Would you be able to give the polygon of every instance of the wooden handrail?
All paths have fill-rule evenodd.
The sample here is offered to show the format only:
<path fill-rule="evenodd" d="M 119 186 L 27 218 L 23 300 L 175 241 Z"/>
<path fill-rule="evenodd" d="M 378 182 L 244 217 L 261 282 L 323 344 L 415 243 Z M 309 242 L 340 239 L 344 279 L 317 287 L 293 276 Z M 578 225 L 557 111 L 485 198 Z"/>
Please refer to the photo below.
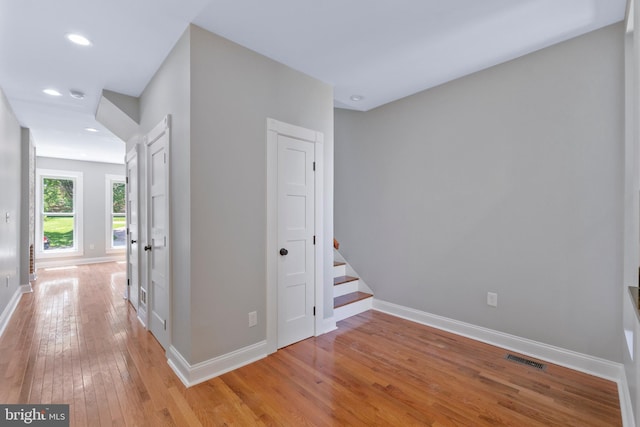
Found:
<path fill-rule="evenodd" d="M 334 237 L 333 242 L 334 249 L 338 250 L 339 248 L 339 243 Z"/>

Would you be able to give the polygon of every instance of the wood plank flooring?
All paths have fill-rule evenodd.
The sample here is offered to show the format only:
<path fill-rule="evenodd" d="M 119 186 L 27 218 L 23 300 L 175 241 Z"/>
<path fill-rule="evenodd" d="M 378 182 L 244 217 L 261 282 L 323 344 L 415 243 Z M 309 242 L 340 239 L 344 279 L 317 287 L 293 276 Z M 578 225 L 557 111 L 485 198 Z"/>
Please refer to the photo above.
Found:
<path fill-rule="evenodd" d="M 504 359 L 507 351 L 373 311 L 339 322 L 339 330 L 292 345 L 264 359 L 186 390 L 168 366 L 162 348 L 137 320 L 134 312 L 122 297 L 125 283 L 125 264 L 110 263 L 47 271 L 39 270 L 33 294 L 24 295 L 4 335 L 0 339 L 0 403 L 69 403 L 72 426 L 428 426 L 621 426 L 617 384 L 550 364 L 542 371 Z"/>

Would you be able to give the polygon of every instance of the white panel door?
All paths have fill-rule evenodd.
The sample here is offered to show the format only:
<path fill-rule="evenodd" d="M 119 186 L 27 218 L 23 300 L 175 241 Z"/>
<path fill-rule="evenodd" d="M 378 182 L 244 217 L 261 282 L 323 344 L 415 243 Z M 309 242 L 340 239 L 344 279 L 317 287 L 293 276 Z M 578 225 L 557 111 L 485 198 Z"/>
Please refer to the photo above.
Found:
<path fill-rule="evenodd" d="M 166 120 L 147 136 L 147 154 L 146 158 L 147 174 L 147 242 L 144 249 L 147 255 L 148 267 L 147 282 L 149 318 L 149 329 L 165 349 L 170 343 L 170 337 L 168 328 L 170 312 L 168 230 L 168 169 L 169 131 Z"/>
<path fill-rule="evenodd" d="M 139 183 L 137 146 L 126 155 L 126 194 L 127 212 L 126 212 L 128 236 L 127 248 L 128 276 L 128 298 L 133 307 L 138 311 L 139 297 L 139 282 L 140 278 L 139 269 L 139 210 L 138 201 Z"/>
<path fill-rule="evenodd" d="M 278 256 L 278 349 L 314 335 L 315 256 L 314 251 L 314 191 L 315 187 L 314 168 L 314 144 L 308 141 L 293 138 L 283 135 L 278 135 Z"/>

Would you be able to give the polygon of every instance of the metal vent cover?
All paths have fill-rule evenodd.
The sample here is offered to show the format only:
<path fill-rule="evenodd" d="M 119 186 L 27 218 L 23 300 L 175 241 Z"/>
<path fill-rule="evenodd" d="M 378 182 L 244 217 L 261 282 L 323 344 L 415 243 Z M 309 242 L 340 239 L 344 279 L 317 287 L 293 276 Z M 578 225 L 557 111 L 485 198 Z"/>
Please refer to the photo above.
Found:
<path fill-rule="evenodd" d="M 532 360 L 523 358 L 512 354 L 507 354 L 505 358 L 508 360 L 521 364 L 526 365 L 532 367 L 536 369 L 543 370 L 545 369 L 546 365 L 543 364 Z"/>

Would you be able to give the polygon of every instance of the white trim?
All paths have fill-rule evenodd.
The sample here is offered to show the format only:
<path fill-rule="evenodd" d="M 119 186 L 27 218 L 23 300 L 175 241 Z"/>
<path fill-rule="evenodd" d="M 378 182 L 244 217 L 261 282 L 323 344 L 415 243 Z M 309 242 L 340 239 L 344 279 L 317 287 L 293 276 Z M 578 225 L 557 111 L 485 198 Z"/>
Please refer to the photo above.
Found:
<path fill-rule="evenodd" d="M 26 293 L 32 292 L 31 285 L 22 285 L 17 288 L 8 304 L 0 315 L 0 337 L 2 336 L 12 317 L 13 313 L 14 313 L 23 294 Z"/>
<path fill-rule="evenodd" d="M 147 326 L 144 321 L 143 317 L 140 315 L 138 315 L 137 318 L 140 323 L 144 328 L 146 330 L 148 330 Z"/>
<path fill-rule="evenodd" d="M 322 319 L 322 328 L 319 334 L 317 335 L 320 335 L 331 332 L 338 329 L 337 326 L 335 317 L 331 317 L 326 319 Z"/>
<path fill-rule="evenodd" d="M 618 382 L 617 380 L 620 407 L 623 427 L 636 427 L 635 419 L 633 411 L 633 406 L 631 401 L 631 397 L 629 391 L 629 387 L 624 367 L 623 365 L 621 376 Z"/>
<path fill-rule="evenodd" d="M 113 232 L 112 228 L 113 220 L 113 184 L 118 183 L 126 184 L 126 179 L 125 175 L 105 174 L 105 253 L 110 254 L 119 253 L 126 254 L 126 248 L 127 236 L 125 230 L 125 246 L 119 247 L 113 247 Z M 125 229 L 126 227 L 126 211 L 124 215 L 125 219 Z"/>
<path fill-rule="evenodd" d="M 277 351 L 277 327 L 278 323 L 277 294 L 277 254 L 275 248 L 277 248 L 277 148 L 277 135 L 284 135 L 314 143 L 314 155 L 316 164 L 315 183 L 315 205 L 314 224 L 316 237 L 315 254 L 315 297 L 316 317 L 314 325 L 314 335 L 317 336 L 328 331 L 323 318 L 324 308 L 324 226 L 324 137 L 322 133 L 268 118 L 266 122 L 267 127 L 266 150 L 266 248 L 266 275 L 267 307 L 266 311 L 267 333 L 266 340 L 267 350 L 269 354 Z"/>
<path fill-rule="evenodd" d="M 36 269 L 42 268 L 63 267 L 80 265 L 93 264 L 112 262 L 126 261 L 125 253 L 120 255 L 104 257 L 90 258 L 77 258 L 65 259 L 47 260 L 43 261 L 39 260 L 36 260 Z"/>
<path fill-rule="evenodd" d="M 398 317 L 482 342 L 542 360 L 588 374 L 616 382 L 618 386 L 619 397 L 624 426 L 635 426 L 630 396 L 624 366 L 619 363 L 527 339 L 422 311 L 373 298 L 373 309 Z"/>
<path fill-rule="evenodd" d="M 170 346 L 167 352 L 168 364 L 186 387 L 190 387 L 251 363 L 264 358 L 267 356 L 267 341 L 262 341 L 257 343 L 237 350 L 193 365 L 189 364 L 186 360 L 174 346 Z"/>

